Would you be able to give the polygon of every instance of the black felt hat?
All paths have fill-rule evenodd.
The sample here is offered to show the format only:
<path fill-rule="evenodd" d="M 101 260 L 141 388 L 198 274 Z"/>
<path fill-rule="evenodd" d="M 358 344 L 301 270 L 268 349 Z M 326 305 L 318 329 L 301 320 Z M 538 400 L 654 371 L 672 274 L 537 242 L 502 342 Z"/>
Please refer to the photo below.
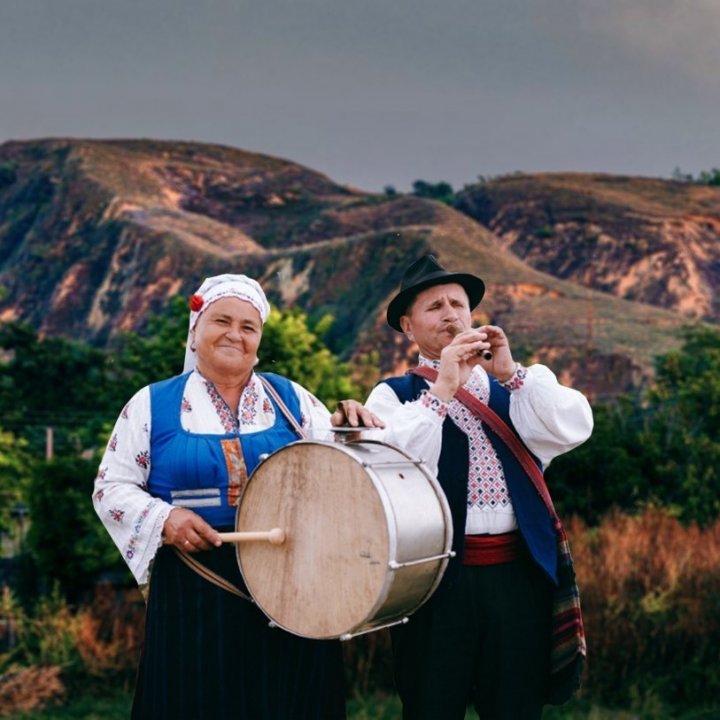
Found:
<path fill-rule="evenodd" d="M 432 286 L 442 284 L 456 283 L 462 286 L 467 293 L 471 310 L 477 306 L 483 297 L 485 289 L 484 283 L 479 277 L 466 273 L 455 273 L 445 270 L 437 261 L 434 256 L 428 254 L 416 261 L 407 268 L 401 281 L 400 290 L 390 303 L 387 310 L 387 322 L 394 329 L 401 332 L 400 320 L 416 295 L 423 290 Z"/>

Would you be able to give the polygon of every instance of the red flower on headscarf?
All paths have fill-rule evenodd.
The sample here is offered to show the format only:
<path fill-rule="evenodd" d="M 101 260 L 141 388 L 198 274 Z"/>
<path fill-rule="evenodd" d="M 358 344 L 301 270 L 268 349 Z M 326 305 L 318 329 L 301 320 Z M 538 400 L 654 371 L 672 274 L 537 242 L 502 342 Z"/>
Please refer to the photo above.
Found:
<path fill-rule="evenodd" d="M 192 312 L 197 312 L 203 307 L 204 301 L 203 297 L 197 294 L 193 294 L 189 300 L 189 306 Z"/>

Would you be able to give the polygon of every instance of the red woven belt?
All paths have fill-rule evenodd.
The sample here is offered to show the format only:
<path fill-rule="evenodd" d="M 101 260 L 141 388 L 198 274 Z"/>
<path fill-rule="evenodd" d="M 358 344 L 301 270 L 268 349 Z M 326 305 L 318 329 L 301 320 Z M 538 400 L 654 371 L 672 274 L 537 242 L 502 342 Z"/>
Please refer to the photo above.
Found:
<path fill-rule="evenodd" d="M 466 535 L 465 539 L 463 563 L 467 565 L 493 565 L 511 562 L 525 556 L 527 552 L 524 544 L 518 531 L 494 535 Z"/>

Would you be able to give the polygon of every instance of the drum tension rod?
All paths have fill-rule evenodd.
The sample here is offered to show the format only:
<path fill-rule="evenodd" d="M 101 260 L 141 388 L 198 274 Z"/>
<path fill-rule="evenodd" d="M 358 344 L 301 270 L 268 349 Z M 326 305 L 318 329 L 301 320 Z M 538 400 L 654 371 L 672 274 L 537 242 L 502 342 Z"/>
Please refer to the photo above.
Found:
<path fill-rule="evenodd" d="M 404 461 L 396 461 L 374 462 L 371 463 L 364 460 L 361 464 L 363 468 L 371 468 L 381 466 L 400 466 L 405 467 L 408 463 Z M 425 464 L 423 459 L 414 460 L 412 459 L 408 459 L 410 463 L 417 466 L 421 466 Z"/>
<path fill-rule="evenodd" d="M 358 636 L 370 633 L 382 628 L 383 629 L 396 625 L 403 624 L 407 624 L 409 621 L 409 617 L 405 616 L 399 620 L 385 624 L 380 627 L 374 627 L 355 633 L 346 633 L 339 636 L 339 641 L 346 641 Z"/>
<path fill-rule="evenodd" d="M 388 567 L 393 570 L 399 569 L 405 567 L 412 566 L 446 558 L 452 558 L 456 555 L 455 551 L 448 551 L 450 552 L 437 555 L 406 562 L 404 563 L 399 563 L 393 560 L 388 563 Z"/>

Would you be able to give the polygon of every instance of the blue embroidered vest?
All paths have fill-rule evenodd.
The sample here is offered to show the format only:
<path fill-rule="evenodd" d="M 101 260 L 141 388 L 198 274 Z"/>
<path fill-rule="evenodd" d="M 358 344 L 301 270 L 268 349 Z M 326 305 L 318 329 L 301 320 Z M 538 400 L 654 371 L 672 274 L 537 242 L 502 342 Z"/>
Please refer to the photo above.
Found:
<path fill-rule="evenodd" d="M 483 423 L 483 427 L 501 462 L 519 529 L 535 562 L 557 583 L 557 543 L 552 521 L 544 504 L 531 481 L 514 455 L 496 434 Z M 438 465 L 438 480 L 446 495 L 451 511 L 454 532 L 453 549 L 457 554 L 450 563 L 444 579 L 450 579 L 462 563 L 467 507 L 467 482 L 469 470 L 468 443 L 466 436 L 448 416 L 443 423 L 442 449 Z M 423 379 L 415 374 L 384 380 L 391 387 L 401 402 L 407 402 L 416 399 L 427 386 Z M 510 393 L 493 377 L 489 375 L 490 383 L 489 407 L 517 434 L 509 416 Z"/>
<path fill-rule="evenodd" d="M 234 527 L 237 504 L 248 478 L 260 461 L 260 456 L 275 451 L 299 438 L 270 395 L 277 418 L 273 427 L 252 433 L 205 434 L 187 432 L 181 425 L 181 409 L 188 373 L 150 385 L 150 395 L 152 426 L 150 443 L 151 453 L 151 469 L 148 482 L 149 493 L 172 504 L 188 508 L 199 514 L 213 527 Z M 274 374 L 266 373 L 262 376 L 271 383 L 298 422 L 302 423 L 299 400 L 289 380 Z"/>

